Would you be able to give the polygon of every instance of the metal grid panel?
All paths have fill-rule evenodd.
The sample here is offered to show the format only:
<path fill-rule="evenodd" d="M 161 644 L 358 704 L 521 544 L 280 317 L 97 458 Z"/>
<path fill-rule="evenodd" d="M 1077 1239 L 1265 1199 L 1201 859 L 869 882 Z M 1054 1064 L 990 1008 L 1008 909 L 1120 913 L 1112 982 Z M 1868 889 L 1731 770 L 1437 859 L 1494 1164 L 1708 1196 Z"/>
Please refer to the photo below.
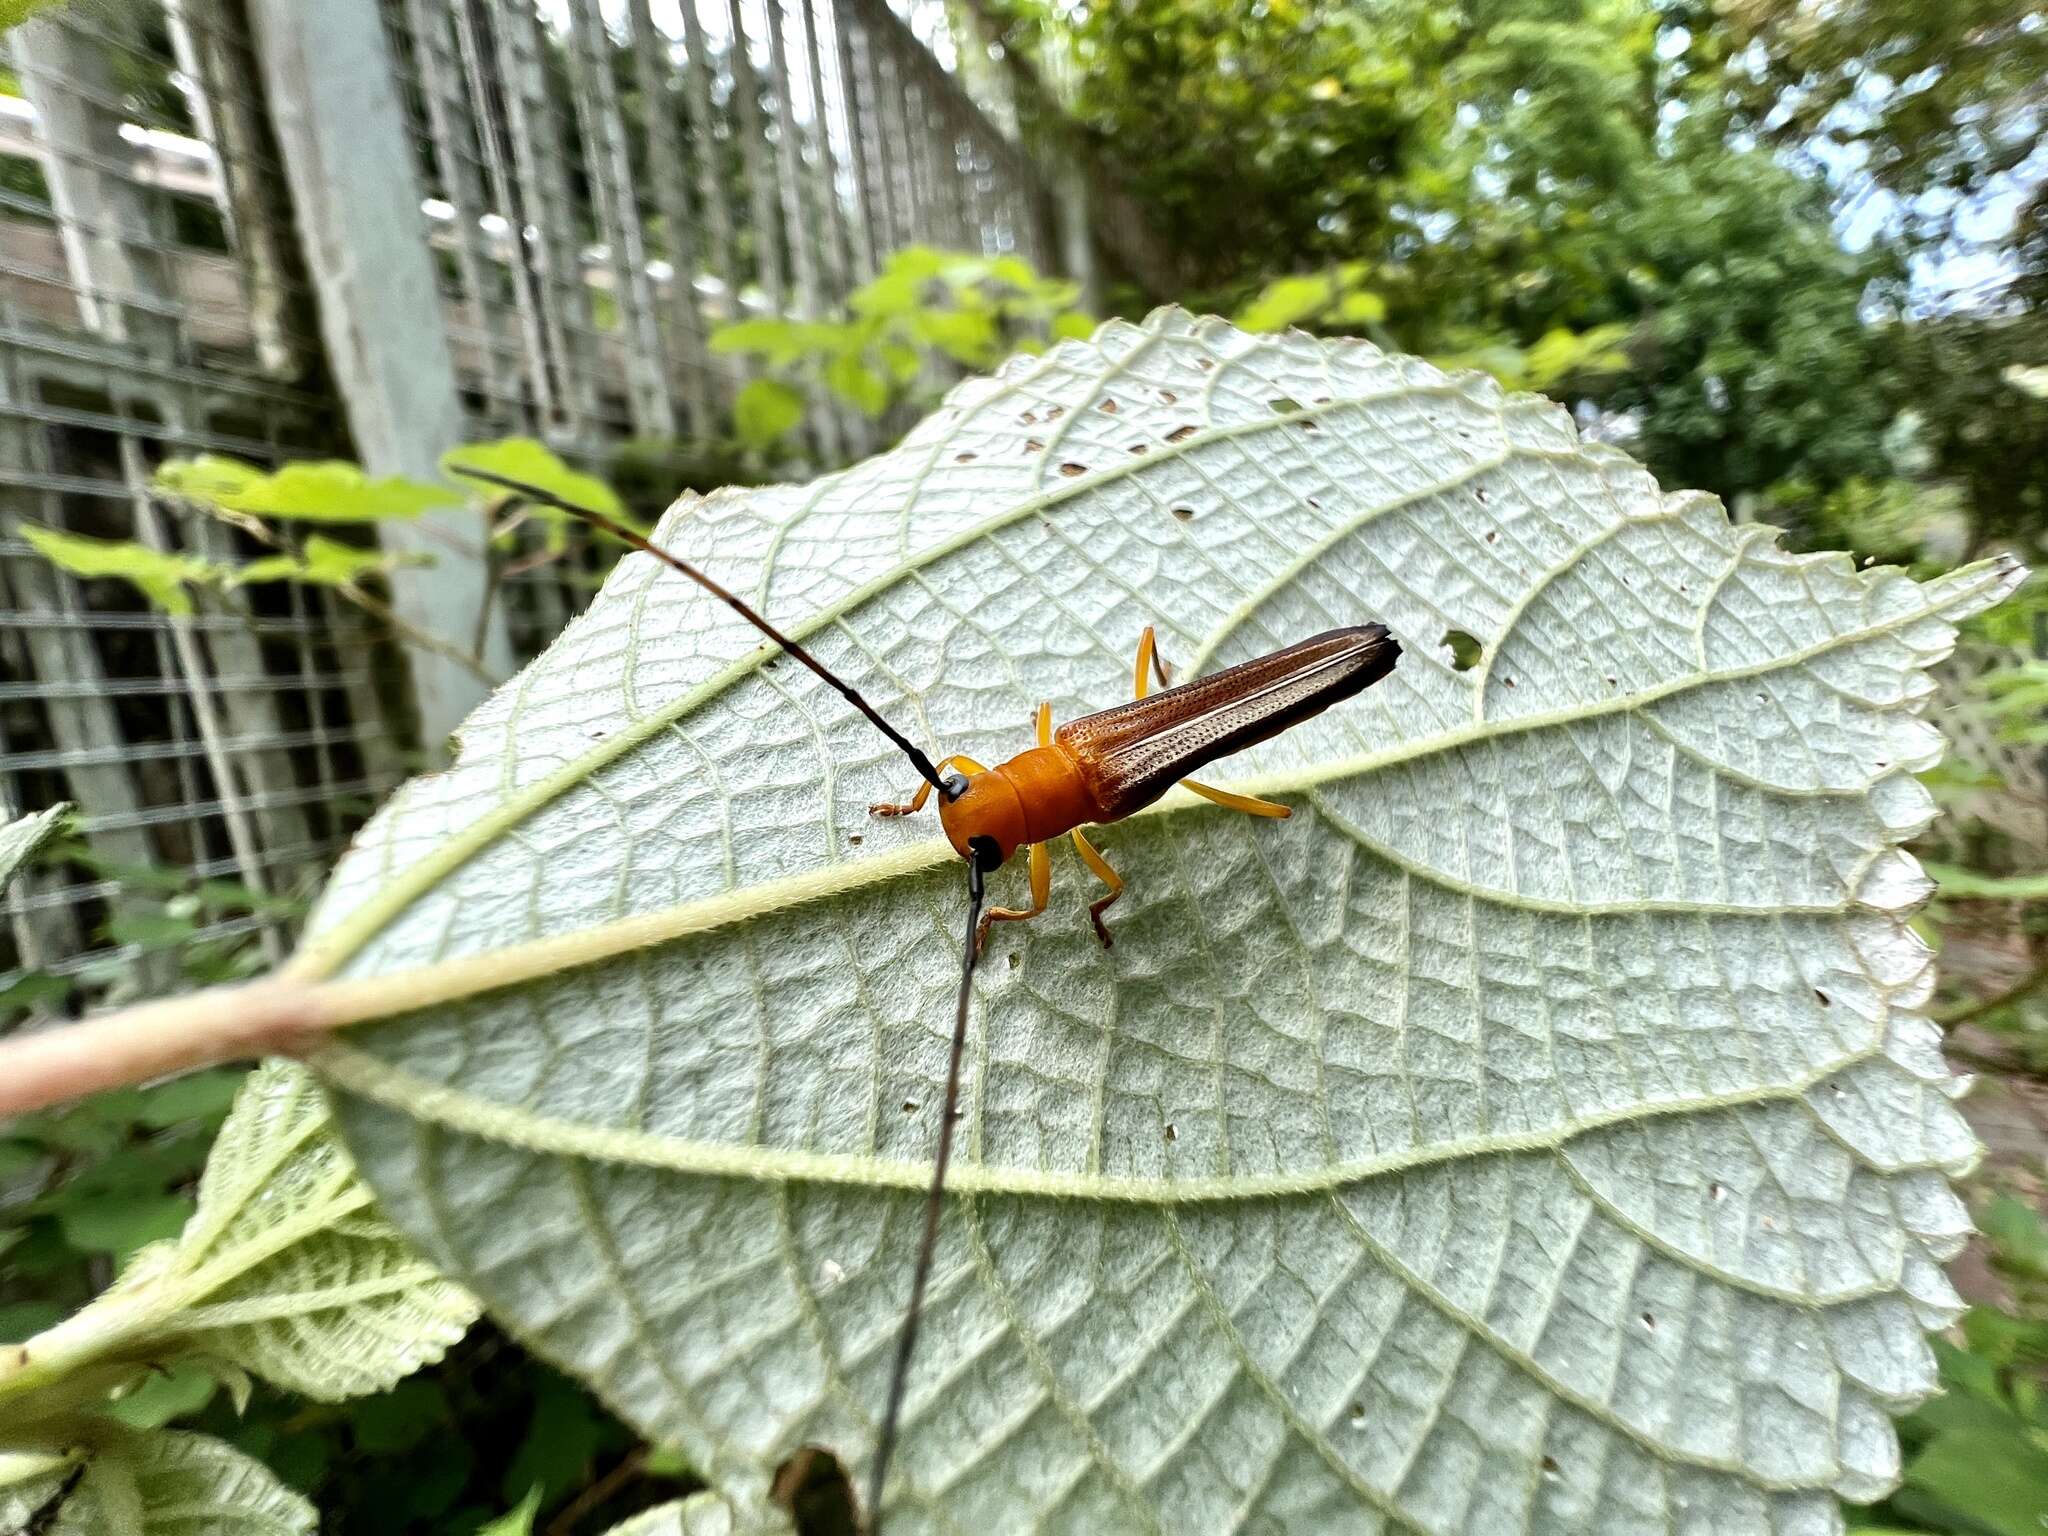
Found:
<path fill-rule="evenodd" d="M 237 530 L 185 519 L 146 491 L 163 457 L 211 450 L 263 462 L 339 453 L 337 402 L 300 382 L 321 376 L 314 311 L 240 0 L 159 0 L 105 15 L 37 21 L 9 36 L 15 88 L 0 90 L 0 807 L 12 814 L 77 799 L 94 862 L 29 875 L 8 899 L 10 937 L 0 967 L 91 966 L 110 919 L 138 893 L 119 871 L 169 865 L 273 895 L 308 883 L 403 764 L 370 658 L 379 638 L 350 606 L 295 587 L 260 588 L 166 619 L 119 581 L 77 582 L 35 556 L 14 532 L 20 520 L 218 557 L 253 552 Z M 822 314 L 906 242 L 1019 253 L 1054 268 L 1046 195 L 1029 162 L 960 86 L 943 11 L 919 0 L 898 13 L 882 0 L 378 0 L 424 189 L 419 238 L 432 253 L 470 434 L 535 433 L 584 462 L 619 473 L 637 443 L 724 439 L 746 365 L 708 348 L 717 324 L 749 314 Z M 503 592 L 521 651 L 536 652 L 586 599 L 595 555 L 579 547 L 566 559 L 513 561 Z M 809 415 L 807 452 L 828 464 L 873 446 L 870 423 L 822 399 Z M 288 923 L 267 909 L 210 924 L 210 937 L 250 932 L 275 956 Z"/>
<path fill-rule="evenodd" d="M 253 552 L 233 529 L 182 517 L 147 493 L 152 468 L 168 456 L 213 451 L 265 463 L 337 451 L 334 401 L 297 386 L 318 359 L 310 313 L 246 39 L 224 0 L 168 0 L 163 6 L 40 20 L 9 34 L 14 93 L 0 95 L 0 759 L 0 808 L 11 817 L 66 799 L 79 802 L 87 859 L 28 872 L 6 894 L 0 986 L 27 968 L 81 974 L 158 989 L 180 980 L 174 961 L 133 936 L 177 882 L 235 881 L 251 900 L 201 908 L 196 940 L 251 940 L 266 957 L 281 956 L 291 920 L 285 898 L 304 894 L 403 764 L 369 664 L 376 638 L 353 608 L 293 586 L 256 587 L 180 618 L 155 613 L 125 582 L 76 580 L 39 558 L 17 534 L 20 521 L 218 558 Z"/>
<path fill-rule="evenodd" d="M 749 314 L 815 315 L 839 300 L 893 248 L 915 241 L 1051 260 L 1034 173 L 898 16 L 878 0 L 385 0 L 385 18 L 406 83 L 452 336 L 478 435 L 528 430 L 596 461 L 624 438 L 722 434 L 745 373 L 739 360 L 710 353 L 705 338 L 720 323 Z M 816 412 L 819 458 L 836 459 L 859 429 L 830 410 Z"/>
<path fill-rule="evenodd" d="M 824 314 L 902 244 L 923 243 L 1054 260 L 1034 172 L 898 14 L 874 0 L 384 0 L 382 12 L 407 101 L 457 370 L 475 437 L 533 433 L 579 461 L 607 469 L 629 441 L 729 438 L 732 401 L 749 376 L 745 360 L 709 350 L 716 326 L 751 314 Z M 537 561 L 502 589 L 517 648 L 531 655 L 586 598 L 587 552 L 564 562 Z M 873 448 L 872 424 L 822 395 L 808 414 L 806 451 L 821 466 Z"/>

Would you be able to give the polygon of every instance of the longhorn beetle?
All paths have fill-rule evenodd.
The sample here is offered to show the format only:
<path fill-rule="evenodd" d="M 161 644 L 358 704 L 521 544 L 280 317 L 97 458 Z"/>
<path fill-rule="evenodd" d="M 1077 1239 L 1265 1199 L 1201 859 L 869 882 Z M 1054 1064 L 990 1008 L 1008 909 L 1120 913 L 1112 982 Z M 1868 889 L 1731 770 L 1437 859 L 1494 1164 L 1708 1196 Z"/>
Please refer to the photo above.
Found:
<path fill-rule="evenodd" d="M 1108 890 L 1089 907 L 1096 934 L 1106 948 L 1112 941 L 1101 916 L 1125 884 L 1080 829 L 1084 824 L 1117 822 L 1159 799 L 1177 783 L 1224 807 L 1261 817 L 1287 817 L 1290 807 L 1196 783 L 1185 775 L 1278 734 L 1369 687 L 1394 669 L 1401 647 L 1377 622 L 1332 630 L 1211 676 L 1172 687 L 1148 626 L 1136 647 L 1133 700 L 1053 727 L 1049 702 L 1036 711 L 1036 745 L 991 769 L 959 753 L 934 763 L 848 684 L 731 591 L 688 563 L 606 514 L 570 502 L 547 490 L 479 468 L 450 464 L 451 471 L 511 492 L 508 501 L 544 504 L 572 515 L 676 570 L 718 598 L 847 700 L 904 754 L 923 780 L 909 802 L 873 805 L 875 816 L 917 813 L 937 789 L 941 826 L 968 869 L 968 910 L 962 967 L 934 1163 L 909 1301 L 898 1339 L 868 1490 L 869 1532 L 881 1533 L 881 1503 L 939 1228 L 944 1183 L 952 1146 L 973 972 L 988 929 L 995 921 L 1028 919 L 1046 910 L 1050 885 L 1049 841 L 1069 835 L 1082 860 Z M 1021 848 L 1028 847 L 1030 906 L 982 911 L 985 878 Z M 1155 674 L 1165 691 L 1149 691 Z"/>

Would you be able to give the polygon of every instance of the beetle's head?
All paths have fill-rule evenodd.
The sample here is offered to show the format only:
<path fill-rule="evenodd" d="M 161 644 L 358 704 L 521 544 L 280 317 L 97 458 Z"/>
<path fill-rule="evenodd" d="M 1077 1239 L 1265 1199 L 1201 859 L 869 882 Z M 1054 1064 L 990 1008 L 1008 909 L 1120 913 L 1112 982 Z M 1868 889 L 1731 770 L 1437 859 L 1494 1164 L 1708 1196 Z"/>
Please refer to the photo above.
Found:
<path fill-rule="evenodd" d="M 1023 803 L 1008 778 L 996 770 L 964 775 L 951 770 L 944 776 L 949 790 L 942 796 L 938 813 L 947 836 L 961 857 L 977 863 L 987 872 L 1006 861 L 1025 840 L 1026 826 Z"/>

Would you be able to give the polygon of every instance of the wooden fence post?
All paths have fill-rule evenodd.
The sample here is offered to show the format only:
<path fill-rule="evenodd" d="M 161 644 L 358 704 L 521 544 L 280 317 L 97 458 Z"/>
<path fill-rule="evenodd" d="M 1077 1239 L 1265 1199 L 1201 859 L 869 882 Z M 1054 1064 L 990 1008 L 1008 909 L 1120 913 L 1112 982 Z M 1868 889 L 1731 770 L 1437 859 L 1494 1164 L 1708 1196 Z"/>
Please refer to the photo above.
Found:
<path fill-rule="evenodd" d="M 370 473 L 435 479 L 440 455 L 463 440 L 464 418 L 421 202 L 412 143 L 377 5 L 364 0 L 309 5 L 300 0 L 250 0 L 259 69 L 297 212 L 305 258 L 318 292 L 323 339 L 359 456 Z M 514 661 L 503 614 L 487 612 L 482 529 L 467 511 L 451 507 L 379 529 L 387 549 L 432 556 L 433 565 L 403 569 L 393 576 L 393 604 L 401 620 L 459 641 L 482 633 L 481 661 L 493 675 L 509 676 Z M 475 675 L 454 661 L 414 649 L 409 658 L 423 739 L 437 745 L 480 700 L 486 689 Z"/>

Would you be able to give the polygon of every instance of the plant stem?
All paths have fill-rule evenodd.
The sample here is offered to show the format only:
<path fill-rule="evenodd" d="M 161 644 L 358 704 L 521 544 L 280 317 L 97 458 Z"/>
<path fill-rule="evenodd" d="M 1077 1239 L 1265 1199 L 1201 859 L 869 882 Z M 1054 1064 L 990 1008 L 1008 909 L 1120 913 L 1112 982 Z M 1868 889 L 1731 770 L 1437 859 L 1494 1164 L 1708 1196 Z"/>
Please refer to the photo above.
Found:
<path fill-rule="evenodd" d="M 837 894 L 865 884 L 920 872 L 954 858 L 949 843 L 935 839 L 654 912 L 392 974 L 325 981 L 307 949 L 273 977 L 150 1002 L 60 1027 L 0 1039 L 0 1116 L 24 1113 L 107 1089 L 238 1059 L 305 1052 L 333 1030 L 437 1006 L 606 961 L 628 953 Z"/>
<path fill-rule="evenodd" d="M 648 1455 L 648 1447 L 643 1444 L 630 1451 L 602 1476 L 588 1486 L 550 1522 L 544 1536 L 568 1536 L 583 1517 L 600 1506 L 639 1475 Z"/>
<path fill-rule="evenodd" d="M 388 627 L 404 642 L 452 660 L 461 665 L 489 687 L 496 688 L 506 680 L 485 667 L 477 655 L 452 642 L 419 627 L 402 618 L 389 605 L 374 597 L 353 582 L 346 582 L 335 588 L 339 593 Z"/>
<path fill-rule="evenodd" d="M 2048 959 L 2043 959 L 2028 973 L 2008 989 L 1984 999 L 1958 1006 L 1937 1016 L 1936 1022 L 1946 1029 L 1952 1029 L 2020 1000 L 2048 983 Z"/>

